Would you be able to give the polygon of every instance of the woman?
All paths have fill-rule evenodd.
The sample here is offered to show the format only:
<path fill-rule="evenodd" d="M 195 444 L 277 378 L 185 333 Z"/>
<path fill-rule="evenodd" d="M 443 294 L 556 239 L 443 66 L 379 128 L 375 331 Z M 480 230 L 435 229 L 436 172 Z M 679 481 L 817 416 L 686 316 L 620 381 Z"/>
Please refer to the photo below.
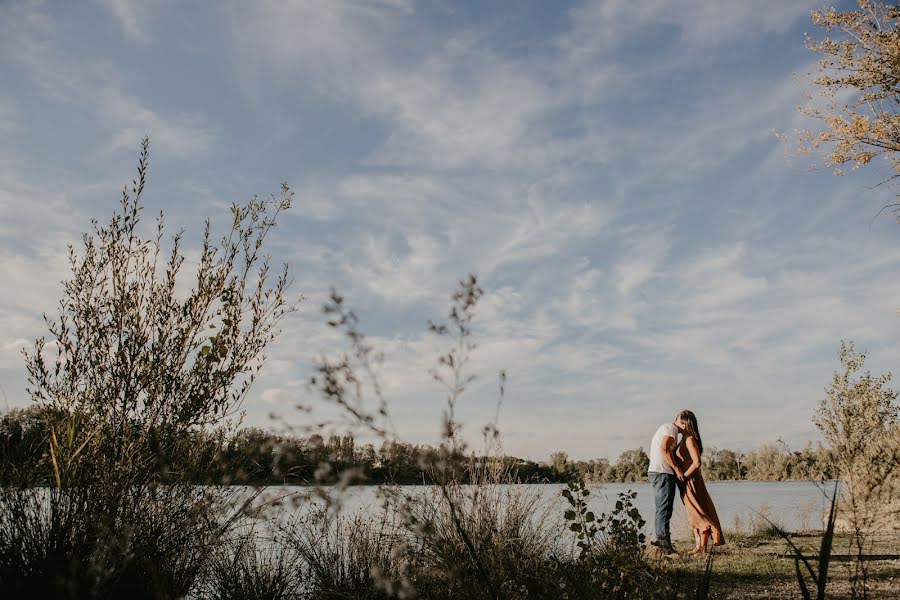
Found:
<path fill-rule="evenodd" d="M 705 485 L 701 472 L 701 458 L 703 447 L 696 418 L 693 412 L 685 410 L 679 413 L 675 423 L 684 435 L 675 450 L 675 458 L 683 473 L 683 479 L 678 482 L 681 497 L 687 512 L 696 540 L 696 548 L 687 554 L 698 554 L 707 552 L 707 544 L 711 535 L 715 546 L 723 545 L 724 541 L 722 530 L 714 505 Z"/>

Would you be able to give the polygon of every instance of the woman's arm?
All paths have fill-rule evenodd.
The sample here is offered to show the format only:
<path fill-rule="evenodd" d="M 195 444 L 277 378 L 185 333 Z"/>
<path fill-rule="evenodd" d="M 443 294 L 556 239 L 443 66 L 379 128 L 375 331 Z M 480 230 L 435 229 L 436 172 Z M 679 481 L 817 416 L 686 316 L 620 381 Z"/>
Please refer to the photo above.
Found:
<path fill-rule="evenodd" d="M 696 441 L 692 436 L 687 438 L 686 443 L 692 462 L 684 471 L 685 480 L 701 468 L 701 460 L 698 446 Z"/>

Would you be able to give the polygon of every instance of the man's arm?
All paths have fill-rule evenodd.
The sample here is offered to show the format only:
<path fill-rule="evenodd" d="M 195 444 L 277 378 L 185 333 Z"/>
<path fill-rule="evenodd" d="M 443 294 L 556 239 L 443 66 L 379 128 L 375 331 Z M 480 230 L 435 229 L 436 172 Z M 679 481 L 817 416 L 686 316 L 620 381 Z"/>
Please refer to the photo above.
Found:
<path fill-rule="evenodd" d="M 675 461 L 674 452 L 676 446 L 676 442 L 674 438 L 670 436 L 663 436 L 662 447 L 663 455 L 666 461 L 673 469 L 676 475 L 679 480 L 684 480 L 684 476 L 682 471 Z"/>

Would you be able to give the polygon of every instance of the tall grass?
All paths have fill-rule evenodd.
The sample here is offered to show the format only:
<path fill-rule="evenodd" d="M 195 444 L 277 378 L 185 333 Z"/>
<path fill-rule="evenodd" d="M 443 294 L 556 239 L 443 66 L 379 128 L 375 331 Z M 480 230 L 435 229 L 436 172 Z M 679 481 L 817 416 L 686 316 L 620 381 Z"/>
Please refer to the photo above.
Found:
<path fill-rule="evenodd" d="M 302 597 L 303 583 L 303 573 L 296 556 L 289 547 L 249 531 L 230 540 L 216 548 L 198 595 L 207 600 L 288 600 Z"/>
<path fill-rule="evenodd" d="M 360 515 L 334 514 L 326 505 L 292 520 L 280 529 L 280 540 L 297 558 L 307 592 L 318 598 L 352 598 L 420 597 L 429 598 L 509 598 L 513 590 L 530 591 L 532 597 L 543 597 L 558 590 L 551 577 L 546 577 L 547 568 L 557 569 L 551 557 L 558 548 L 559 529 L 553 527 L 551 507 L 542 504 L 537 492 L 508 484 L 510 474 L 488 480 L 483 469 L 465 475 L 479 478 L 476 484 L 461 484 L 454 480 L 432 488 L 419 488 L 412 492 L 390 487 L 382 488 L 385 505 L 380 513 Z"/>
<path fill-rule="evenodd" d="M 152 490 L 106 490 L 92 487 L 63 489 L 0 489 L 0 588 L 19 594 L 37 597 L 90 598 L 126 597 L 139 599 L 176 598 L 188 593 L 204 572 L 212 550 L 228 524 L 217 498 L 207 490 L 182 486 L 162 487 Z"/>
<path fill-rule="evenodd" d="M 373 599 L 390 597 L 388 586 L 377 586 L 378 580 L 400 581 L 400 569 L 405 549 L 402 545 L 395 520 L 386 512 L 370 515 L 345 516 L 340 513 L 335 514 L 327 507 L 317 507 L 306 514 L 290 520 L 280 529 L 278 540 L 282 547 L 295 557 L 296 568 L 303 576 L 305 593 L 316 598 L 350 598 Z"/>
<path fill-rule="evenodd" d="M 516 474 L 504 468 L 488 468 L 474 461 L 470 470 L 434 487 L 409 489 L 382 487 L 382 510 L 347 514 L 329 503 L 303 507 L 303 511 L 274 528 L 274 534 L 223 552 L 210 568 L 205 582 L 206 597 L 221 599 L 253 597 L 292 598 L 437 598 L 642 598 L 668 597 L 673 592 L 665 571 L 647 560 L 639 536 L 640 516 L 627 501 L 620 510 L 594 518 L 606 531 L 596 553 L 589 557 L 578 552 L 575 533 L 566 527 L 564 499 L 548 500 L 532 487 L 510 485 Z"/>
<path fill-rule="evenodd" d="M 435 593 L 447 591 L 439 597 L 456 597 L 495 598 L 507 595 L 506 589 L 521 588 L 536 592 L 545 590 L 547 583 L 540 580 L 543 565 L 559 545 L 558 529 L 554 528 L 552 507 L 542 503 L 537 493 L 530 489 L 508 485 L 514 479 L 508 471 L 493 472 L 484 470 L 469 474 L 474 483 L 465 485 L 453 480 L 415 494 L 400 498 L 396 505 L 406 530 L 414 539 L 419 569 L 429 574 Z"/>

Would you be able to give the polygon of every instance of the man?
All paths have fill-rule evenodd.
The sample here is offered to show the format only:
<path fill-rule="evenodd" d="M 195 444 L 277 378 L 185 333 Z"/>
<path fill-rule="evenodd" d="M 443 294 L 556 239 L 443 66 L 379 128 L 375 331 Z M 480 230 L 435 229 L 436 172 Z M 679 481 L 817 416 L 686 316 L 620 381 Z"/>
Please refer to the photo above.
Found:
<path fill-rule="evenodd" d="M 678 417 L 674 422 L 661 425 L 657 430 L 651 441 L 649 457 L 648 478 L 655 491 L 655 532 L 656 538 L 651 544 L 658 547 L 666 553 L 674 553 L 676 549 L 672 545 L 670 535 L 670 523 L 673 511 L 673 505 L 677 486 L 676 479 L 683 480 L 683 473 L 676 463 L 674 453 L 678 434 L 683 433 L 684 425 Z"/>

